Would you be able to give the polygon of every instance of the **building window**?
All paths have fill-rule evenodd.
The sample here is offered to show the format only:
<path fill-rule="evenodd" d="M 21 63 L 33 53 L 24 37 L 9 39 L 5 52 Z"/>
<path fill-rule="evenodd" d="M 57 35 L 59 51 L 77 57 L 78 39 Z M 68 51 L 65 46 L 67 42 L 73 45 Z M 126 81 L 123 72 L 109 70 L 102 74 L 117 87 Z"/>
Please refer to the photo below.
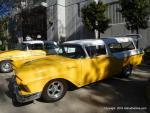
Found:
<path fill-rule="evenodd" d="M 106 12 L 107 17 L 111 19 L 111 24 L 116 24 L 125 23 L 125 19 L 121 16 L 123 15 L 117 10 L 120 9 L 120 6 L 118 2 L 116 2 L 108 4 L 108 8 Z"/>
<path fill-rule="evenodd" d="M 81 17 L 81 10 L 80 3 L 77 3 L 78 11 L 78 17 Z"/>

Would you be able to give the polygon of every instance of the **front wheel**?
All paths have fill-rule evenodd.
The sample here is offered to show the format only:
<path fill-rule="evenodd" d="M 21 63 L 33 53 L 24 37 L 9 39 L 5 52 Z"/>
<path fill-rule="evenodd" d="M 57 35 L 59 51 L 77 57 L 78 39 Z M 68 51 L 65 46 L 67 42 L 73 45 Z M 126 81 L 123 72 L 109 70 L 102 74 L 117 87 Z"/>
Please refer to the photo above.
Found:
<path fill-rule="evenodd" d="M 5 73 L 11 72 L 13 69 L 12 70 L 12 65 L 10 61 L 1 61 L 0 64 L 0 72 Z"/>
<path fill-rule="evenodd" d="M 66 93 L 67 89 L 67 85 L 65 81 L 60 79 L 56 79 L 54 80 L 53 80 L 47 83 L 42 93 L 42 99 L 47 102 L 54 102 L 60 100 L 62 98 L 63 98 Z"/>
<path fill-rule="evenodd" d="M 130 65 L 126 65 L 128 66 L 123 67 L 122 71 L 120 75 L 120 77 L 127 78 L 132 74 L 132 66 Z"/>

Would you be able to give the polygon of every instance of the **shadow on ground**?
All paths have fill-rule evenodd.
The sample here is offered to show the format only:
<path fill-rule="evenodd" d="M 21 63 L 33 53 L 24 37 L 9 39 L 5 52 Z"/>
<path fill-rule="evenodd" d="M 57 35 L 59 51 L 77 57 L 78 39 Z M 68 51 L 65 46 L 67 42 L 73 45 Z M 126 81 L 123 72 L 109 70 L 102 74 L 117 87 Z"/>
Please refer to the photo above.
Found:
<path fill-rule="evenodd" d="M 145 78 L 140 78 L 132 76 L 133 77 L 127 78 L 116 78 L 116 77 L 100 81 L 96 83 L 74 90 L 68 92 L 63 99 L 55 103 L 48 104 L 40 101 L 36 102 L 36 104 L 27 103 L 23 104 L 19 104 L 12 101 L 11 101 L 14 107 L 20 107 L 20 109 L 23 109 L 30 106 L 30 109 L 39 106 L 41 106 L 41 110 L 42 112 L 42 107 L 48 112 L 51 107 L 51 109 L 53 108 L 52 112 L 57 111 L 56 108 L 63 109 L 63 111 L 66 111 L 66 106 L 68 112 L 73 112 L 77 111 L 74 109 L 84 109 L 86 113 L 89 109 L 89 113 L 93 110 L 93 113 L 120 113 L 149 113 L 149 105 L 146 98 L 145 97 L 145 88 L 147 84 L 147 79 Z M 13 96 L 10 89 L 11 89 L 11 85 L 7 83 L 9 83 L 10 79 L 6 78 L 8 79 L 0 79 L 0 103 L 2 102 L 7 104 L 11 104 L 9 101 L 11 100 Z M 117 107 L 139 107 L 144 109 L 142 110 L 117 110 Z M 110 110 L 111 107 L 114 110 Z"/>
<path fill-rule="evenodd" d="M 130 111 L 128 110 L 123 109 L 121 111 L 116 108 L 123 107 L 136 107 L 140 108 L 140 110 L 147 112 L 149 112 L 149 107 L 150 107 L 145 96 L 145 89 L 147 82 L 146 78 L 142 80 L 141 78 L 137 79 L 136 76 L 134 80 L 134 77 L 125 79 L 121 78 L 114 78 L 116 77 L 112 78 L 98 82 L 89 86 L 84 87 L 86 88 L 84 89 L 89 90 L 90 93 L 83 97 L 81 96 L 77 97 L 81 100 L 89 104 L 96 106 L 104 106 L 102 107 L 109 109 L 109 108 L 113 108 L 116 109 L 111 112 L 121 112 L 127 113 Z M 138 110 L 134 110 L 135 112 L 137 111 L 141 112 Z M 133 110 L 134 109 L 130 110 L 133 111 Z"/>

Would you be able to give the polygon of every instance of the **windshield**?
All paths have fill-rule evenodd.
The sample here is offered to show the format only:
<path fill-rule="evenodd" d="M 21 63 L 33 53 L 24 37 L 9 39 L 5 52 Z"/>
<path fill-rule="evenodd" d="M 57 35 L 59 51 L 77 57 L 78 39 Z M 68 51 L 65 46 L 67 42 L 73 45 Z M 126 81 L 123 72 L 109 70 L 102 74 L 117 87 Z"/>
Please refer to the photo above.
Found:
<path fill-rule="evenodd" d="M 41 43 L 37 44 L 28 44 L 28 49 L 31 50 L 43 50 L 44 49 L 44 45 Z"/>
<path fill-rule="evenodd" d="M 81 46 L 75 45 L 63 45 L 61 46 L 60 47 L 60 48 L 58 52 L 59 54 L 60 55 L 71 58 L 76 58 L 74 59 L 79 58 L 84 58 L 85 57 L 85 53 Z"/>
<path fill-rule="evenodd" d="M 22 43 L 22 44 L 19 43 L 15 45 L 14 48 L 16 50 L 27 50 L 27 45 Z"/>
<path fill-rule="evenodd" d="M 33 44 L 23 43 L 19 44 L 19 43 L 15 45 L 13 49 L 18 50 L 43 50 L 44 49 L 44 45 L 42 44 Z"/>

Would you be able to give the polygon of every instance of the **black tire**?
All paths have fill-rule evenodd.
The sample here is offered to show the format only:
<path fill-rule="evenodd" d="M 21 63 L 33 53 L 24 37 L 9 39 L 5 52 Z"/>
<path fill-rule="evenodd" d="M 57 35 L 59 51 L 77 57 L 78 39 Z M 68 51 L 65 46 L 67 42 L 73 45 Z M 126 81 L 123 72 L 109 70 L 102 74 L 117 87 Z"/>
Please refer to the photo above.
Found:
<path fill-rule="evenodd" d="M 42 99 L 46 102 L 55 102 L 61 99 L 62 98 L 63 98 L 67 91 L 67 84 L 64 80 L 58 79 L 54 79 L 56 80 L 50 80 L 52 81 L 48 82 L 44 88 L 43 92 L 42 93 Z"/>
<path fill-rule="evenodd" d="M 12 65 L 10 61 L 1 61 L 0 64 L 0 72 L 4 73 L 8 73 L 13 71 Z"/>
<path fill-rule="evenodd" d="M 126 78 L 128 78 L 132 73 L 132 65 L 128 65 L 124 67 L 123 67 L 122 71 L 119 77 Z"/>

